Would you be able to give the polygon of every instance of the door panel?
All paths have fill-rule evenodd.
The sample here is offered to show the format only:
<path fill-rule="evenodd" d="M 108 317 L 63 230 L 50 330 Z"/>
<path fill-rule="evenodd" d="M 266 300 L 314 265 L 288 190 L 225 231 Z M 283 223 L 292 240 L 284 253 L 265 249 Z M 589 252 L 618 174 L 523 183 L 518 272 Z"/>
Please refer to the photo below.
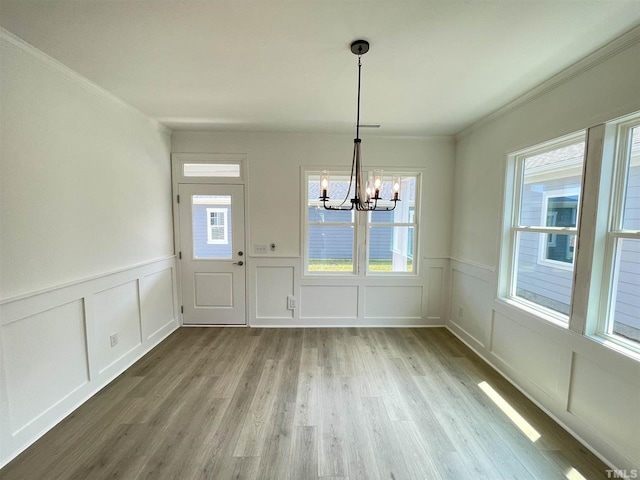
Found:
<path fill-rule="evenodd" d="M 244 191 L 241 185 L 178 184 L 180 198 L 179 209 L 180 223 L 182 304 L 184 308 L 183 315 L 184 324 L 205 325 L 246 324 L 245 300 L 244 231 Z"/>

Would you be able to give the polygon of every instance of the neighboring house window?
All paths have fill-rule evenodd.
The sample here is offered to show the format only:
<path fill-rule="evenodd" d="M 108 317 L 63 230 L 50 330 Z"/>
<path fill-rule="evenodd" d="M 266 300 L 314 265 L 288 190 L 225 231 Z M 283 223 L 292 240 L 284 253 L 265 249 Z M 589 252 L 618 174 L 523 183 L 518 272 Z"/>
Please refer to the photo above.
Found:
<path fill-rule="evenodd" d="M 542 204 L 542 219 L 546 219 L 545 226 L 550 227 L 577 228 L 579 197 L 579 188 L 568 188 L 567 189 L 544 192 Z M 540 244 L 538 249 L 539 263 L 571 270 L 574 262 L 575 236 L 559 235 L 555 233 L 540 237 Z"/>
<path fill-rule="evenodd" d="M 585 136 L 581 134 L 518 152 L 510 157 L 510 191 L 507 198 L 513 199 L 506 207 L 505 225 L 507 234 L 504 257 L 508 272 L 503 278 L 502 295 L 507 298 L 566 324 L 570 310 L 573 283 L 574 253 L 578 235 L 577 221 L 585 150 Z"/>
<path fill-rule="evenodd" d="M 616 174 L 611 199 L 609 228 L 607 234 L 605 254 L 605 279 L 603 287 L 602 312 L 599 316 L 601 320 L 598 330 L 600 334 L 611 340 L 638 348 L 640 344 L 640 121 L 637 117 L 629 123 L 619 125 L 617 139 Z"/>
<path fill-rule="evenodd" d="M 207 244 L 228 244 L 227 214 L 227 210 L 222 208 L 206 208 L 207 222 Z"/>
<path fill-rule="evenodd" d="M 400 201 L 393 211 L 358 212 L 354 210 L 348 211 L 325 210 L 322 206 L 319 187 L 320 171 L 306 172 L 306 199 L 304 235 L 305 239 L 305 274 L 357 274 L 361 275 L 394 274 L 412 274 L 416 272 L 415 258 L 417 258 L 415 250 L 417 230 L 416 202 L 419 176 L 417 174 L 401 175 Z M 350 205 L 350 195 L 347 199 L 349 186 L 349 174 L 341 172 L 331 172 L 331 181 L 329 189 L 330 205 Z M 389 199 L 392 195 L 391 179 L 395 174 L 386 172 L 382 188 L 382 199 Z M 379 201 L 379 205 L 390 206 L 393 202 Z"/>

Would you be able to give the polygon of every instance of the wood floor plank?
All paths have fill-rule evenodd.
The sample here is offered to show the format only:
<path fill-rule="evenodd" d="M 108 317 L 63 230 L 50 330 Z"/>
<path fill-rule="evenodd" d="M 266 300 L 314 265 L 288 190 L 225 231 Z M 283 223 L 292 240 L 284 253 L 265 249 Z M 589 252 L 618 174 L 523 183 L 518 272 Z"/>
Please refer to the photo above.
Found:
<path fill-rule="evenodd" d="M 213 480 L 240 479 L 290 480 L 369 479 L 463 480 L 512 478 L 521 479 L 561 479 L 575 471 L 588 480 L 607 478 L 605 465 L 445 329 L 375 329 L 371 328 L 273 329 L 181 328 L 1 470 L 0 480 L 139 479 Z M 488 386 L 541 436 L 532 441 L 487 392 Z"/>
<path fill-rule="evenodd" d="M 364 420 L 363 424 L 368 434 L 374 450 L 374 460 L 377 465 L 377 469 L 381 478 L 411 478 L 407 464 L 391 421 L 386 413 L 386 409 L 382 400 L 378 397 L 367 397 L 362 399 L 364 415 Z"/>
<path fill-rule="evenodd" d="M 365 427 L 367 421 L 365 409 L 363 405 L 363 398 L 359 395 L 356 383 L 352 377 L 341 377 L 340 386 L 340 400 L 344 408 L 348 408 L 348 415 L 345 415 L 345 444 L 348 467 L 348 475 L 351 480 L 361 479 L 380 478 L 380 473 L 377 468 L 375 447 Z"/>
<path fill-rule="evenodd" d="M 339 402 L 340 390 L 340 378 L 333 375 L 326 374 L 326 366 L 320 380 L 320 409 L 321 415 L 318 427 L 319 450 L 318 454 L 319 476 L 348 476 L 348 464 L 345 447 L 346 437 L 345 424 L 346 420 L 345 413 L 345 406 Z"/>
<path fill-rule="evenodd" d="M 318 478 L 318 450 L 317 427 L 313 426 L 298 426 L 293 428 L 293 443 L 292 454 L 290 460 L 291 463 L 288 470 L 286 478 L 292 480 L 305 479 L 312 480 Z"/>
<path fill-rule="evenodd" d="M 317 426 L 320 413 L 319 408 L 319 379 L 321 372 L 318 362 L 318 348 L 302 348 L 298 381 L 296 404 L 296 408 L 294 416 L 294 426 Z"/>
<path fill-rule="evenodd" d="M 283 374 L 283 361 L 268 359 L 266 362 L 247 415 L 246 416 L 233 455 L 239 457 L 248 457 L 261 456 L 262 452 L 266 447 L 266 440 L 269 434 L 270 422 L 276 407 L 276 390 Z"/>

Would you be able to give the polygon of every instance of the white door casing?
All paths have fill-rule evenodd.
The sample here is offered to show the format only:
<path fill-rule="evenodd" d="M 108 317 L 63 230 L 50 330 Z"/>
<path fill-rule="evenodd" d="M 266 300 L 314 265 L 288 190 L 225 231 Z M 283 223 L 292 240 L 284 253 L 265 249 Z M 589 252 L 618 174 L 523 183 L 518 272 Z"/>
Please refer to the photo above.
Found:
<path fill-rule="evenodd" d="M 187 325 L 246 325 L 245 246 L 244 217 L 244 186 L 229 184 L 178 184 L 178 192 L 180 197 L 179 212 L 180 265 L 182 293 L 183 323 Z"/>

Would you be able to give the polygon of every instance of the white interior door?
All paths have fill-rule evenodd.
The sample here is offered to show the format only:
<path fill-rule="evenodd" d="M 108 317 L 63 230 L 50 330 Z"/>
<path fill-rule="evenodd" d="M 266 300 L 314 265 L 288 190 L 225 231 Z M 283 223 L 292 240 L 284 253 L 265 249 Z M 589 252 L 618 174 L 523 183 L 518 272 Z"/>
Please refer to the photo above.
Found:
<path fill-rule="evenodd" d="M 184 324 L 203 325 L 231 325 L 246 324 L 245 291 L 245 264 L 244 195 L 244 185 L 178 184 L 178 191 L 180 198 L 179 208 L 180 230 L 182 304 Z"/>

